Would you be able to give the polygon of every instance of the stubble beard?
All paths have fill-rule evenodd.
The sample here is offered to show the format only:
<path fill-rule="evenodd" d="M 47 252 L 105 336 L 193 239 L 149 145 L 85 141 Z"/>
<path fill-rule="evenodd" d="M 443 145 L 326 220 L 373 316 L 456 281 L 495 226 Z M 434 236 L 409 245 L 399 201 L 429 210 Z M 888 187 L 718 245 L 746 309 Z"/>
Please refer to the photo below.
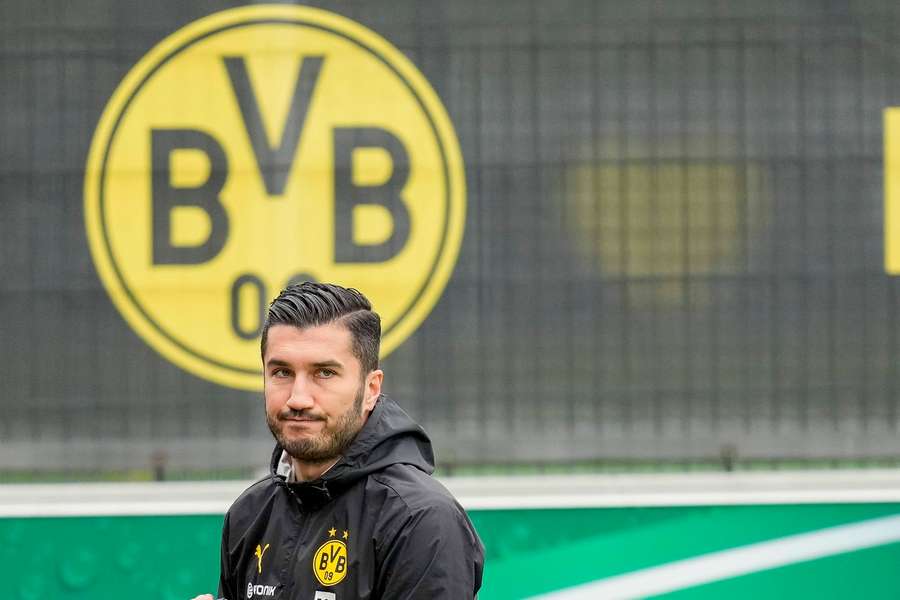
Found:
<path fill-rule="evenodd" d="M 286 416 L 293 411 L 283 411 L 274 417 L 266 413 L 266 419 L 268 427 L 278 443 L 292 458 L 304 462 L 316 464 L 327 462 L 336 458 L 350 445 L 361 427 L 360 422 L 364 397 L 364 386 L 360 385 L 352 406 L 331 426 L 325 425 L 318 435 L 295 438 L 287 438 L 284 434 L 283 425 L 280 419 L 282 414 Z M 301 414 L 294 412 L 294 416 Z"/>

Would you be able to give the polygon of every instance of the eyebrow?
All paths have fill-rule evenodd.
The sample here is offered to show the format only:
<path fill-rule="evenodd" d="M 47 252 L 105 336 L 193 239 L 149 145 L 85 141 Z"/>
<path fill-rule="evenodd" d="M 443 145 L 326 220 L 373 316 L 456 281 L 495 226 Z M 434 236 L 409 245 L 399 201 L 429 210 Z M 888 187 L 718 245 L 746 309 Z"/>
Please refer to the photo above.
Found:
<path fill-rule="evenodd" d="M 344 368 L 343 364 L 336 360 L 326 360 L 313 363 L 311 366 L 315 368 Z M 276 366 L 279 367 L 291 367 L 292 365 L 286 361 L 276 358 L 272 358 L 267 361 L 266 366 L 267 368 Z"/>
<path fill-rule="evenodd" d="M 343 368 L 343 364 L 335 360 L 329 360 L 317 362 L 312 364 L 313 367 L 318 368 Z"/>

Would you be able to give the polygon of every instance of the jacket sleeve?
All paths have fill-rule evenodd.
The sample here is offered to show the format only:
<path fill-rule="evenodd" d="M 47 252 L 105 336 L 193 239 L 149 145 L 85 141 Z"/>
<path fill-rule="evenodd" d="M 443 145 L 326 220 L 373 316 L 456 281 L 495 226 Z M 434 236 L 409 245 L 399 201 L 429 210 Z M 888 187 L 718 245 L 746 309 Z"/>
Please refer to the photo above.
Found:
<path fill-rule="evenodd" d="M 483 546 L 466 514 L 460 506 L 451 501 L 426 507 L 410 513 L 394 531 L 381 551 L 377 574 L 379 597 L 395 599 L 411 599 L 428 598 L 454 600 L 473 599 L 481 585 L 484 561 Z"/>
<path fill-rule="evenodd" d="M 218 598 L 224 598 L 228 600 L 237 600 L 238 596 L 235 592 L 233 574 L 231 570 L 229 555 L 229 515 L 226 513 L 222 531 L 222 537 L 220 551 L 220 577 L 218 591 Z"/>

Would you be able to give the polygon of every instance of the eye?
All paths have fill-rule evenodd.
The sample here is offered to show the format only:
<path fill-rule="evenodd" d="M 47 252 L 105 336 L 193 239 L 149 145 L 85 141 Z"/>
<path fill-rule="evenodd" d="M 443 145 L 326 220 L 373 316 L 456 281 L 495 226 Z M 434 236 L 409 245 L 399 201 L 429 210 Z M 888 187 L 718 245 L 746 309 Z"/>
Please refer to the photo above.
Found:
<path fill-rule="evenodd" d="M 287 368 L 280 367 L 273 370 L 271 374 L 273 378 L 282 378 L 290 376 L 290 372 Z"/>
<path fill-rule="evenodd" d="M 325 379 L 333 377 L 337 374 L 334 370 L 327 368 L 320 368 L 315 371 L 315 375 L 320 378 L 324 378 Z"/>

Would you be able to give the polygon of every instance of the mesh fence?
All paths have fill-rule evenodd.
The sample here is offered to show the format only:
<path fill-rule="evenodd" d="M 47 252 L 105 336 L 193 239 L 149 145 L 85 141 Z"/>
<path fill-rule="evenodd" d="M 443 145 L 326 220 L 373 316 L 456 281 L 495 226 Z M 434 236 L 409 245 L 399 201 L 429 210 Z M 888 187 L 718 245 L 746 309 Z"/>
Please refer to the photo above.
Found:
<path fill-rule="evenodd" d="M 462 247 L 451 281 L 424 324 L 383 362 L 387 391 L 432 433 L 441 464 L 452 469 L 541 464 L 548 468 L 743 463 L 893 464 L 900 456 L 898 428 L 900 281 L 884 269 L 883 109 L 900 104 L 898 6 L 889 2 L 330 2 L 317 5 L 360 22 L 397 46 L 431 82 L 449 112 L 465 157 L 468 206 Z M 264 423 L 261 395 L 214 385 L 181 370 L 149 348 L 115 310 L 95 271 L 85 237 L 82 189 L 88 148 L 103 107 L 125 74 L 157 41 L 212 10 L 206 2 L 96 2 L 10 3 L 0 4 L 0 195 L 0 470 L 11 477 L 92 476 L 142 470 L 201 476 L 239 476 L 264 464 L 272 441 Z"/>

